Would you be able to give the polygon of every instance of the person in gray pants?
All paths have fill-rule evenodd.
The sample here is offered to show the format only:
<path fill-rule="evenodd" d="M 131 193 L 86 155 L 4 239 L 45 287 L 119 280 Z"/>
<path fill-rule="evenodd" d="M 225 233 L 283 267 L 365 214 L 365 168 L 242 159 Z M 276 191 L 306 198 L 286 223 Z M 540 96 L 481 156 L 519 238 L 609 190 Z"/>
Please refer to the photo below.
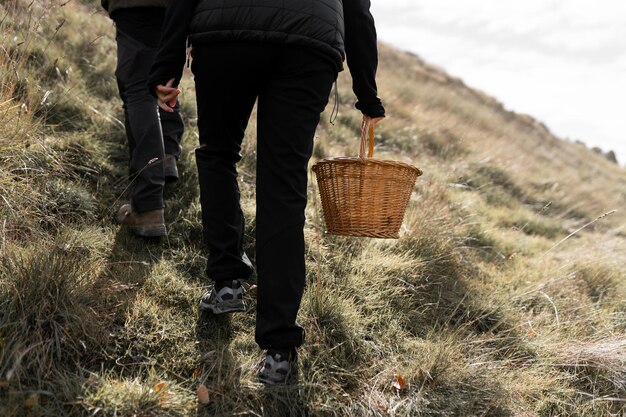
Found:
<path fill-rule="evenodd" d="M 162 25 L 168 0 L 102 0 L 102 6 L 108 11 L 116 26 L 117 58 L 116 78 L 124 109 L 126 135 L 128 139 L 130 184 L 129 188 L 130 204 L 124 204 L 118 211 L 118 222 L 132 232 L 140 236 L 149 237 L 165 236 L 163 189 L 166 182 L 175 182 L 178 178 L 177 161 L 181 151 L 180 144 L 184 128 L 177 103 L 172 112 L 161 111 L 158 107 L 156 99 L 149 93 L 147 82 L 150 69 L 156 55 Z"/>

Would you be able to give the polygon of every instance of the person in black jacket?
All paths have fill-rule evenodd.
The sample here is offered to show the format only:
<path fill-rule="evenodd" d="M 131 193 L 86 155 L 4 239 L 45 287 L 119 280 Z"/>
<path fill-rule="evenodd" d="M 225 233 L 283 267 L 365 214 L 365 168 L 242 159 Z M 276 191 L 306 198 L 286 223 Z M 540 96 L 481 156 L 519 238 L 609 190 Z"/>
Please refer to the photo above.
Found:
<path fill-rule="evenodd" d="M 296 320 L 305 285 L 304 228 L 307 193 L 307 165 L 312 153 L 314 134 L 322 112 L 328 101 L 331 88 L 346 56 L 353 79 L 353 89 L 358 99 L 356 106 L 368 121 L 375 124 L 384 117 L 385 111 L 377 93 L 375 78 L 377 59 L 376 33 L 369 0 L 231 0 L 227 2 L 210 0 L 177 0 L 168 6 L 158 54 L 150 74 L 149 87 L 158 98 L 160 107 L 167 112 L 175 104 L 185 59 L 186 40 L 190 41 L 194 51 L 192 66 L 196 87 L 200 146 L 196 151 L 204 235 L 209 251 L 206 273 L 214 282 L 213 288 L 201 297 L 200 309 L 218 314 L 245 310 L 241 281 L 251 277 L 253 266 L 243 250 L 244 220 L 240 204 L 236 165 L 240 158 L 241 143 L 254 103 L 258 102 L 257 129 L 256 235 L 257 301 L 256 341 L 261 348 L 267 350 L 264 364 L 259 373 L 260 382 L 271 384 L 293 382 L 297 370 L 296 349 L 303 343 L 304 331 Z"/>
<path fill-rule="evenodd" d="M 116 77 L 124 109 L 126 135 L 128 140 L 130 181 L 129 192 L 131 203 L 123 205 L 118 212 L 118 222 L 139 236 L 152 237 L 165 235 L 163 190 L 166 182 L 173 182 L 178 179 L 177 160 L 181 151 L 180 144 L 184 128 L 177 106 L 167 112 L 159 110 L 156 99 L 147 91 L 146 86 L 150 69 L 157 51 L 158 42 L 168 0 L 101 0 L 102 4 L 116 24 L 117 60 Z"/>

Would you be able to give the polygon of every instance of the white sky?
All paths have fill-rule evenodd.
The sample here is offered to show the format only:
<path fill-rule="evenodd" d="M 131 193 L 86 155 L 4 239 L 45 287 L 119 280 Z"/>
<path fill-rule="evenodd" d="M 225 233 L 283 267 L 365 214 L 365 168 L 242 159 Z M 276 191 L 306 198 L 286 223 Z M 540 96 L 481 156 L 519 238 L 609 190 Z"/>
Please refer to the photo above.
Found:
<path fill-rule="evenodd" d="M 415 53 L 427 61 L 443 68 L 452 75 L 462 78 L 469 86 L 477 88 L 495 97 L 511 110 L 529 114 L 545 123 L 551 131 L 561 138 L 579 139 L 591 146 L 598 146 L 605 151 L 614 150 L 621 165 L 626 164 L 626 1 L 621 0 L 401 0 L 372 0 L 372 13 L 376 20 L 379 39 Z"/>

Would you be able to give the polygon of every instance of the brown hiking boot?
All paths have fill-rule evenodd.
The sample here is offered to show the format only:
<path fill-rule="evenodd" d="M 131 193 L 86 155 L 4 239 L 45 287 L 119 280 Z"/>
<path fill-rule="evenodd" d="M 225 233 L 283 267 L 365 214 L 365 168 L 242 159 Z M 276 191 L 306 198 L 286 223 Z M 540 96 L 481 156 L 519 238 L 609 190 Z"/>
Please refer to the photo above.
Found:
<path fill-rule="evenodd" d="M 130 204 L 125 204 L 119 209 L 117 219 L 119 224 L 138 236 L 147 237 L 155 237 L 166 236 L 167 232 L 164 222 L 164 210 L 161 209 L 138 213 L 133 211 Z"/>
<path fill-rule="evenodd" d="M 170 154 L 165 154 L 164 165 L 164 171 L 165 181 L 169 183 L 170 182 L 176 182 L 179 176 L 177 166 L 177 161 L 175 156 Z"/>

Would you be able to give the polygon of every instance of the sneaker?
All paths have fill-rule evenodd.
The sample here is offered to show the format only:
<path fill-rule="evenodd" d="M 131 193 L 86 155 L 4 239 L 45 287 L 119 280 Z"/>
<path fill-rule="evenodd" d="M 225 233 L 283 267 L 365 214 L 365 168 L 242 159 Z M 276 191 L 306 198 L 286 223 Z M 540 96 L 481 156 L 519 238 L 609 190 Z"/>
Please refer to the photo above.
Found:
<path fill-rule="evenodd" d="M 126 228 L 131 232 L 139 236 L 146 237 L 157 237 L 166 236 L 167 233 L 164 221 L 164 210 L 162 209 L 143 212 L 135 212 L 130 204 L 125 204 L 118 210 L 117 220 L 120 225 Z"/>
<path fill-rule="evenodd" d="M 266 353 L 266 357 L 262 366 L 258 373 L 259 382 L 269 385 L 290 384 L 297 382 L 298 369 L 297 366 L 297 352 L 294 348 L 286 350 L 272 349 L 268 349 Z"/>
<path fill-rule="evenodd" d="M 164 175 L 166 183 L 176 182 L 179 178 L 177 165 L 177 161 L 175 156 L 170 154 L 165 154 L 164 165 Z"/>
<path fill-rule="evenodd" d="M 237 279 L 224 285 L 220 285 L 214 286 L 212 290 L 205 292 L 201 298 L 200 303 L 200 309 L 205 312 L 209 312 L 215 314 L 221 314 L 241 311 L 245 311 L 245 305 L 243 299 L 243 289 L 240 282 Z"/>

